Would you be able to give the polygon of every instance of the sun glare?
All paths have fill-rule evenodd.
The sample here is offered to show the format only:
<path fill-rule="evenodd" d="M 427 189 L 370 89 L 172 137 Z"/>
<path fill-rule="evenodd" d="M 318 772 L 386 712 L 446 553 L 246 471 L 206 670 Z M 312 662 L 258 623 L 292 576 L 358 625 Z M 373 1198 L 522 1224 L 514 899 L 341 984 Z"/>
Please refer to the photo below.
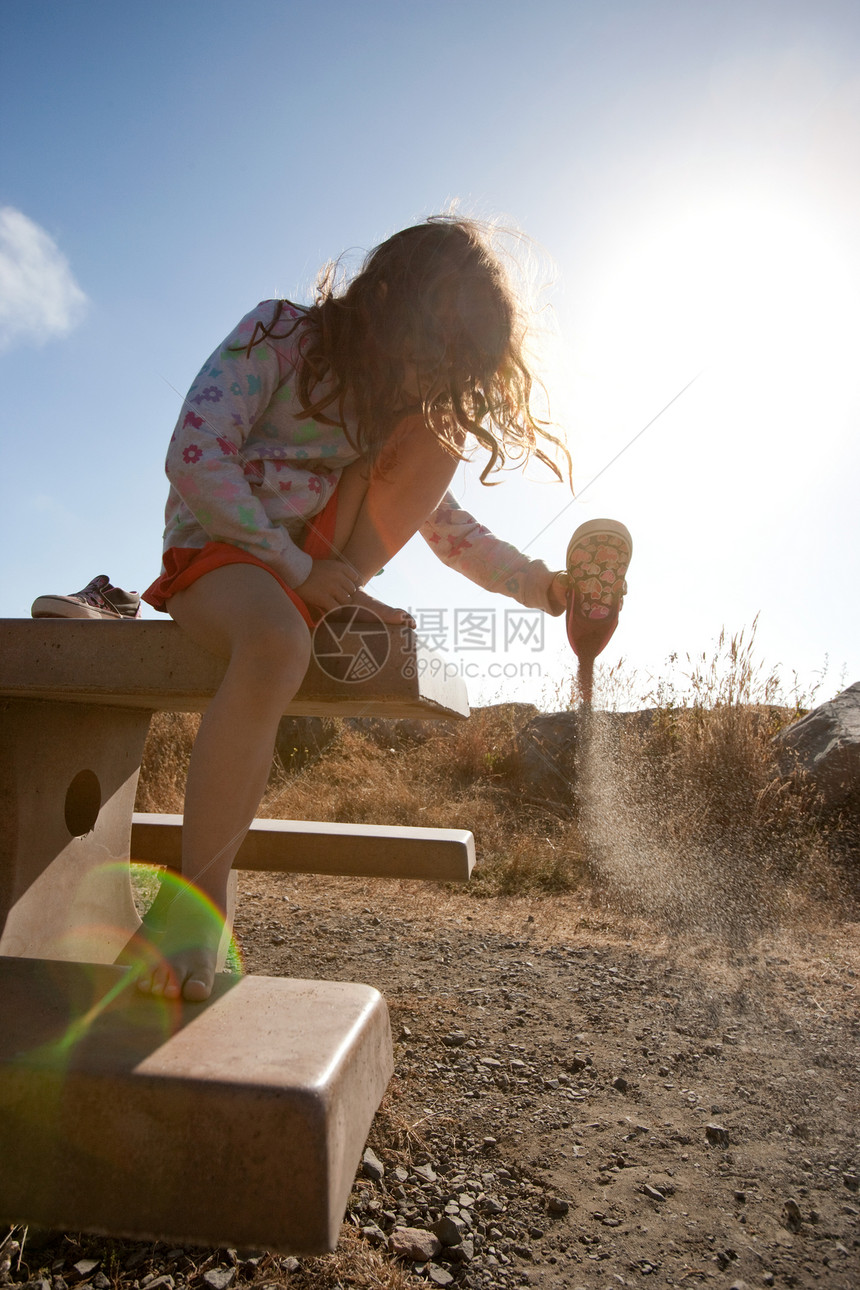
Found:
<path fill-rule="evenodd" d="M 808 216 L 783 209 L 778 203 L 739 201 L 688 208 L 684 214 L 651 226 L 615 256 L 612 270 L 596 288 L 602 296 L 589 320 L 583 360 L 588 376 L 597 380 L 622 372 L 626 386 L 648 391 L 659 374 L 663 387 L 686 380 L 702 368 L 713 374 L 725 397 L 747 407 L 764 400 L 769 408 L 827 404 L 835 386 L 842 398 L 847 383 L 854 384 L 853 359 L 859 340 L 857 266 L 852 256 Z"/>

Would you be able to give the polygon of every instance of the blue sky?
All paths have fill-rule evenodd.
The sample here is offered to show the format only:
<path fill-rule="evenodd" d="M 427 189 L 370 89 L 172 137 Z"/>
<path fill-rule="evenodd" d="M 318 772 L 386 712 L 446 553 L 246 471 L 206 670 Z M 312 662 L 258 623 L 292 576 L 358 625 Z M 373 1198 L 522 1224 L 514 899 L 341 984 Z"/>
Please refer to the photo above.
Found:
<path fill-rule="evenodd" d="M 543 328 L 552 412 L 568 433 L 579 491 L 693 376 L 698 380 L 577 502 L 534 468 L 485 490 L 474 467 L 460 469 L 455 489 L 492 529 L 560 568 L 573 526 L 601 514 L 625 520 L 635 537 L 629 596 L 607 663 L 622 656 L 645 677 L 673 653 L 706 653 L 723 627 L 735 633 L 758 619 L 759 654 L 808 687 L 829 658 L 827 691 L 860 678 L 857 588 L 860 379 L 860 9 L 853 3 L 752 0 L 715 4 L 481 0 L 296 4 L 289 0 L 151 0 L 145 5 L 0 0 L 0 410 L 5 468 L 0 486 L 7 556 L 0 579 L 0 615 L 25 617 L 36 594 L 73 591 L 102 571 L 123 587 L 145 587 L 158 571 L 164 495 L 163 455 L 183 394 L 203 359 L 253 303 L 278 294 L 305 300 L 320 263 L 346 250 L 366 250 L 396 229 L 459 200 L 464 213 L 507 220 L 535 239 L 535 273 L 548 283 Z M 377 594 L 416 610 L 438 610 L 452 655 L 454 615 L 477 607 L 495 614 L 498 642 L 506 606 L 442 567 L 418 539 L 378 579 Z M 476 698 L 530 698 L 561 679 L 568 662 L 560 621 L 548 621 L 542 651 L 458 652 Z"/>

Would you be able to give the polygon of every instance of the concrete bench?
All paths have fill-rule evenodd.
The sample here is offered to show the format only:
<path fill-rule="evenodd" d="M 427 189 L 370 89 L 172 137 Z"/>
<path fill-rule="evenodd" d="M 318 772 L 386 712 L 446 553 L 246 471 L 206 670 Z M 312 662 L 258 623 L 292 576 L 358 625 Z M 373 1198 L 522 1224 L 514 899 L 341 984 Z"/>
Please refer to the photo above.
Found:
<path fill-rule="evenodd" d="M 386 1004 L 367 986 L 221 975 L 207 1005 L 169 1004 L 137 995 L 128 969 L 112 965 L 140 924 L 132 896 L 129 857 L 176 866 L 180 819 L 132 815 L 141 756 L 151 714 L 158 710 L 202 711 L 218 687 L 225 663 L 195 648 L 171 622 L 118 623 L 58 620 L 0 620 L 0 985 L 5 1005 L 0 1037 L 0 1220 L 188 1243 L 254 1245 L 298 1254 L 332 1250 L 366 1133 L 392 1071 Z M 373 630 L 359 624 L 310 670 L 289 714 L 459 718 L 468 715 L 464 686 L 405 629 Z M 454 830 L 415 830 L 257 820 L 238 863 L 251 868 L 467 879 L 475 855 L 470 835 Z"/>
<path fill-rule="evenodd" d="M 367 1132 L 393 1070 L 388 1011 L 379 993 L 367 985 L 220 975 L 208 1005 L 159 1005 L 137 992 L 126 969 L 11 957 L 2 961 L 3 1024 L 0 1028 L 0 1219 L 6 1223 L 27 1222 L 58 1229 L 191 1244 L 261 1248 L 308 1255 L 333 1250 Z"/>

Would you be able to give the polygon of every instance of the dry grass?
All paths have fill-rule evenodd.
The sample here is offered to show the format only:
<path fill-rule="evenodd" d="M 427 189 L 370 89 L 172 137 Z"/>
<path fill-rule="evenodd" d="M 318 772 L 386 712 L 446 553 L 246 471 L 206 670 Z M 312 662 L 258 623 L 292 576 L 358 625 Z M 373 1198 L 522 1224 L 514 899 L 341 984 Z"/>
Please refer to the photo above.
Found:
<path fill-rule="evenodd" d="M 271 817 L 471 829 L 481 861 L 469 890 L 479 896 L 579 891 L 618 913 L 659 918 L 670 929 L 699 927 L 743 938 L 745 927 L 780 920 L 817 902 L 837 907 L 847 901 L 857 873 L 844 859 L 856 846 L 856 825 L 827 818 L 800 780 L 786 784 L 777 777 L 771 742 L 774 734 L 811 704 L 816 695 L 785 694 L 778 673 L 764 670 L 754 658 L 755 625 L 748 635 L 721 636 L 712 657 L 671 658 L 668 674 L 639 684 L 638 719 L 594 713 L 586 740 L 581 729 L 571 781 L 560 793 L 536 795 L 521 754 L 522 734 L 537 711 L 527 705 L 507 704 L 477 710 L 467 723 L 326 723 L 327 746 L 290 772 L 276 761 L 260 814 Z M 198 718 L 163 713 L 155 718 L 144 758 L 137 809 L 181 812 L 184 776 Z M 596 677 L 597 704 L 610 709 L 633 694 L 639 679 L 618 668 Z M 561 683 L 558 695 L 573 693 L 571 678 Z"/>
<path fill-rule="evenodd" d="M 333 1254 L 302 1260 L 300 1265 L 289 1277 L 287 1283 L 291 1290 L 363 1290 L 407 1290 L 411 1287 L 428 1284 L 424 1280 L 416 1277 L 392 1260 L 391 1255 L 383 1252 L 361 1237 L 354 1228 L 345 1223 L 342 1228 L 337 1251 Z"/>

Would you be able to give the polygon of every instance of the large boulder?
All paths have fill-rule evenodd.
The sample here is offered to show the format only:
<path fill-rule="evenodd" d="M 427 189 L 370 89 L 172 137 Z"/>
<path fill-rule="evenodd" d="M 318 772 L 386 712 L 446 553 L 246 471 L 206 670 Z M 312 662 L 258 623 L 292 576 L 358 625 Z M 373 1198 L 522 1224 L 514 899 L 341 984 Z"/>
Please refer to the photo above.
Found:
<path fill-rule="evenodd" d="M 799 771 L 803 773 L 826 807 L 833 809 L 860 806 L 860 682 L 856 682 L 829 702 L 823 704 L 775 736 L 779 771 L 785 778 Z"/>
<path fill-rule="evenodd" d="M 581 732 L 581 716 L 575 711 L 537 714 L 520 730 L 506 769 L 512 777 L 520 792 L 531 799 L 568 807 L 572 804 L 576 769 L 577 750 Z"/>

